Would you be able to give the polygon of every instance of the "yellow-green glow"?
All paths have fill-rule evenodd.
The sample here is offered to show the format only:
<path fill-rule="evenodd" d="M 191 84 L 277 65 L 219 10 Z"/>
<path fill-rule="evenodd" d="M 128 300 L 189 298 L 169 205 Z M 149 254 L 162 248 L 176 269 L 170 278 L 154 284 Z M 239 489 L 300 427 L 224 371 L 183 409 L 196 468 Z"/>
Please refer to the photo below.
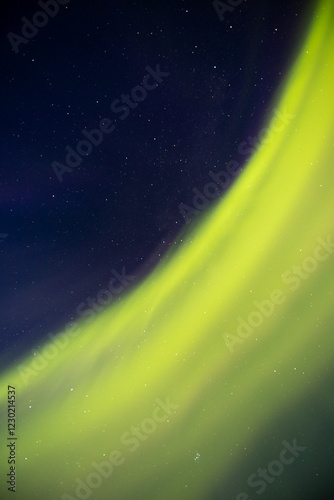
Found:
<path fill-rule="evenodd" d="M 121 302 L 111 306 L 91 323 L 81 321 L 79 335 L 68 338 L 68 344 L 39 371 L 31 371 L 34 356 L 29 356 L 1 376 L 1 401 L 2 429 L 6 429 L 6 388 L 8 384 L 17 387 L 17 499 L 75 499 L 76 478 L 84 481 L 94 470 L 92 462 L 101 463 L 114 450 L 120 450 L 125 461 L 86 498 L 163 500 L 180 499 L 210 499 L 216 486 L 223 492 L 225 484 L 231 499 L 246 488 L 247 477 L 253 471 L 242 465 L 250 450 L 261 449 L 264 439 L 274 439 L 271 424 L 286 414 L 295 413 L 297 419 L 303 417 L 303 401 L 317 392 L 332 369 L 334 338 L 331 327 L 333 320 L 333 257 L 332 253 L 291 290 L 286 280 L 289 271 L 313 256 L 320 239 L 334 238 L 333 156 L 334 132 L 334 3 L 326 0 L 319 2 L 309 34 L 283 86 L 272 105 L 268 123 L 272 122 L 275 110 L 291 116 L 282 128 L 269 134 L 268 139 L 253 156 L 229 192 L 192 227 L 183 230 L 182 240 L 144 281 L 133 288 Z M 177 408 L 132 453 L 120 440 L 123 434 L 153 415 L 157 398 L 164 402 L 167 397 Z M 239 316 L 245 320 L 257 309 L 253 302 L 267 300 L 279 288 L 285 298 L 247 338 L 236 340 Z M 314 421 L 305 419 L 299 425 L 307 446 L 311 447 Z M 296 437 L 297 430 L 277 425 L 286 440 Z M 2 479 L 0 487 L 1 499 L 11 495 Z M 6 449 L 2 443 L 1 459 L 7 473 Z M 306 477 L 309 465 L 305 458 L 304 471 Z M 266 498 L 277 498 L 267 490 Z"/>

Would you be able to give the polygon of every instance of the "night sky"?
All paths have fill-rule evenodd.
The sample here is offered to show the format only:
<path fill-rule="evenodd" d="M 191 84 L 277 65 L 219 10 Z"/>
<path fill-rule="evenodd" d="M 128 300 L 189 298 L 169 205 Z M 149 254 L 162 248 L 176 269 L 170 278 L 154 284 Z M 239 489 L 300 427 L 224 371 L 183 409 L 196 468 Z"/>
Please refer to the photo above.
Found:
<path fill-rule="evenodd" d="M 23 16 L 30 20 L 39 9 L 37 2 L 8 2 L 2 6 L 1 81 L 1 266 L 2 352 L 14 347 L 12 356 L 34 344 L 49 331 L 57 331 L 68 321 L 75 318 L 77 305 L 107 285 L 113 269 L 122 274 L 122 268 L 139 282 L 172 244 L 186 222 L 180 210 L 181 203 L 191 206 L 195 187 L 200 191 L 210 179 L 209 172 L 225 171 L 228 162 L 235 159 L 241 168 L 248 156 L 238 154 L 238 145 L 258 133 L 267 111 L 269 102 L 285 75 L 294 53 L 300 46 L 308 20 L 305 2 L 243 1 L 221 20 L 212 2 L 116 2 L 100 1 L 97 9 L 89 3 L 70 0 L 36 33 L 26 28 L 30 40 L 22 41 Z M 61 171 L 60 182 L 52 165 L 56 162 L 65 165 L 66 146 L 76 149 L 78 142 L 85 139 L 81 130 L 93 130 L 106 117 L 114 130 L 80 160 L 71 171 Z M 142 83 L 148 66 L 154 71 L 158 66 L 165 75 L 154 89 L 138 95 L 140 100 L 127 112 L 118 101 L 118 113 L 111 111 L 111 103 Z M 152 76 L 148 81 L 151 87 L 155 81 Z"/>
<path fill-rule="evenodd" d="M 124 2 L 60 0 L 12 1 L 1 6 L 1 99 L 0 254 L 1 276 L 0 395 L 0 497 L 6 499 L 14 490 L 18 500 L 253 500 L 263 493 L 262 500 L 328 500 L 333 486 L 333 313 L 334 247 L 333 224 L 334 65 L 333 0 L 275 2 L 263 0 Z"/>

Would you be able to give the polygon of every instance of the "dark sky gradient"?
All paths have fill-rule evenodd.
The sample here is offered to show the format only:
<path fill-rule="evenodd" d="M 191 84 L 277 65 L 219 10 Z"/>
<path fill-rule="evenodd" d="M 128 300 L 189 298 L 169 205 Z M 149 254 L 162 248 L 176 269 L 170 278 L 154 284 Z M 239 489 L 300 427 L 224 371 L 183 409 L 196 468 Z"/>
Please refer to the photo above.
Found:
<path fill-rule="evenodd" d="M 1 350 L 14 360 L 22 350 L 33 346 L 49 332 L 59 331 L 69 319 L 76 319 L 76 306 L 89 296 L 95 297 L 101 288 L 106 288 L 113 269 L 135 275 L 138 284 L 173 242 L 185 222 L 179 210 L 179 203 L 191 204 L 194 187 L 200 189 L 210 180 L 208 171 L 220 172 L 231 159 L 241 161 L 237 146 L 250 135 L 257 135 L 275 92 L 284 79 L 294 53 L 300 48 L 309 18 L 306 1 L 277 2 L 245 0 L 221 22 L 211 2 L 172 1 L 160 3 L 151 1 L 119 2 L 101 0 L 97 4 L 72 0 L 65 6 L 59 6 L 58 14 L 15 54 L 7 37 L 8 32 L 21 33 L 22 15 L 30 19 L 40 8 L 36 2 L 11 1 L 1 5 L 1 220 L 0 233 L 9 235 L 0 239 L 1 279 Z M 65 173 L 63 183 L 59 182 L 51 166 L 54 161 L 65 163 L 65 146 L 74 147 L 83 138 L 81 129 L 95 129 L 103 117 L 112 119 L 116 129 L 71 173 Z M 110 109 L 111 102 L 143 81 L 147 65 L 154 69 L 158 65 L 169 74 L 123 122 Z"/>

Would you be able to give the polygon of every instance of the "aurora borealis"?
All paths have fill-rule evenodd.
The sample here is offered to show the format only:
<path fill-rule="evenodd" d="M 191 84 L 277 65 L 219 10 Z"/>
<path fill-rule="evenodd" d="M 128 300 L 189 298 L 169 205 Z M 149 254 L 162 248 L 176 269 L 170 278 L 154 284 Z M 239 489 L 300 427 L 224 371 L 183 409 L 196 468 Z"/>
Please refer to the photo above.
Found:
<path fill-rule="evenodd" d="M 332 441 L 334 416 L 331 390 L 333 383 L 333 273 L 334 233 L 333 219 L 334 69 L 334 4 L 329 0 L 316 1 L 309 32 L 294 54 L 289 72 L 271 102 L 251 157 L 231 186 L 182 229 L 175 243 L 153 269 L 139 280 L 133 280 L 120 299 L 93 316 L 80 316 L 32 354 L 25 355 L 1 372 L 2 470 L 9 472 L 7 440 L 7 385 L 16 387 L 16 496 L 17 500 L 54 499 L 131 500 L 212 499 L 255 500 L 260 494 L 263 499 L 311 500 L 329 498 L 334 453 Z M 11 497 L 2 476 L 0 488 L 2 499 Z"/>

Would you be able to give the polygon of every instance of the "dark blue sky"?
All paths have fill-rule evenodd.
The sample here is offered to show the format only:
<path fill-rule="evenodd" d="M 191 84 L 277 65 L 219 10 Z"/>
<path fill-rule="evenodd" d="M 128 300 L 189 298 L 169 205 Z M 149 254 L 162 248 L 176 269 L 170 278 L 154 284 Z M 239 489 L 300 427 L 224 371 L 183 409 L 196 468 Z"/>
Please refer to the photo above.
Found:
<path fill-rule="evenodd" d="M 229 160 L 245 161 L 238 152 L 239 143 L 258 133 L 275 91 L 283 81 L 292 59 L 303 39 L 309 17 L 305 2 L 243 1 L 221 21 L 211 2 L 171 1 L 160 4 L 152 1 L 122 2 L 99 1 L 98 5 L 71 0 L 65 5 L 56 5 L 53 17 L 33 16 L 42 9 L 36 1 L 13 1 L 2 5 L 1 25 L 1 222 L 0 231 L 2 351 L 14 360 L 22 350 L 30 348 L 50 332 L 56 333 L 66 322 L 75 317 L 78 304 L 107 287 L 113 269 L 136 276 L 132 283 L 138 283 L 167 250 L 186 223 L 179 210 L 180 203 L 191 204 L 195 188 L 201 190 L 210 179 L 209 172 L 225 171 Z M 76 149 L 78 142 L 85 139 L 82 130 L 96 129 L 104 118 L 110 119 L 109 126 L 113 128 L 71 172 L 65 172 L 61 183 L 51 165 L 55 162 L 65 164 L 66 146 Z M 128 111 L 111 111 L 137 86 L 154 83 L 154 77 L 145 80 L 148 65 L 154 71 L 158 65 L 167 76 L 145 95 L 137 88 L 137 106 L 130 104 Z M 35 31 L 25 31 L 31 38 L 19 44 L 10 32 L 22 36 L 23 18 L 45 25 Z"/>

